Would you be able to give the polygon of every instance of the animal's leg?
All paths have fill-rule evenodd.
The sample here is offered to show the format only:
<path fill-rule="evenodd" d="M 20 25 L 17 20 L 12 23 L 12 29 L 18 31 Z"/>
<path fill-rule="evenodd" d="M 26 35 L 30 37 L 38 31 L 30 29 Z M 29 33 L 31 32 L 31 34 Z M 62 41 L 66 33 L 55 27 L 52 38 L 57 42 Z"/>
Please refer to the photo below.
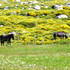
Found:
<path fill-rule="evenodd" d="M 1 41 L 1 45 L 4 45 L 4 41 Z"/>
<path fill-rule="evenodd" d="M 7 44 L 11 44 L 11 41 L 9 40 L 7 40 Z"/>
<path fill-rule="evenodd" d="M 53 39 L 56 39 L 56 34 L 54 34 L 53 37 Z"/>
<path fill-rule="evenodd" d="M 11 40 L 9 40 L 9 44 L 11 44 Z"/>
<path fill-rule="evenodd" d="M 60 39 L 64 39 L 64 37 L 60 37 Z"/>
<path fill-rule="evenodd" d="M 66 34 L 65 36 L 66 40 L 68 38 Z"/>

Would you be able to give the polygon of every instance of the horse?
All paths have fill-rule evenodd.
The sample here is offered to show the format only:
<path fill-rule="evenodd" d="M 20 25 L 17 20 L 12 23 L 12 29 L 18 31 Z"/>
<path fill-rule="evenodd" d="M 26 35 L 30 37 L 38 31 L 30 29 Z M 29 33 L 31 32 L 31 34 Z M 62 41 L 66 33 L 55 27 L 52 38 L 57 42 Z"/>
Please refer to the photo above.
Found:
<path fill-rule="evenodd" d="M 67 39 L 68 37 L 66 33 L 64 32 L 54 32 L 53 35 L 53 40 L 57 39 L 57 37 L 63 38 Z"/>
<path fill-rule="evenodd" d="M 1 45 L 4 45 L 5 40 L 7 43 L 7 44 L 11 44 L 11 39 L 15 40 L 14 39 L 14 34 L 10 34 L 6 35 L 0 35 L 0 39 Z"/>

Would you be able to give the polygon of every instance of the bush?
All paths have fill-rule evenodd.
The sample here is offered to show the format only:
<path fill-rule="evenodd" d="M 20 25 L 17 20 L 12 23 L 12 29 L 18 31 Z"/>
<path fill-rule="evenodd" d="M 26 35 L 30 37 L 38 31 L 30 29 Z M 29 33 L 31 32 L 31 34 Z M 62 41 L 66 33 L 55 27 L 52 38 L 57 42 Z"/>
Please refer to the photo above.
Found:
<path fill-rule="evenodd" d="M 5 14 L 8 16 L 12 14 L 9 12 Z"/>
<path fill-rule="evenodd" d="M 8 22 L 5 21 L 0 21 L 0 25 L 4 25 Z"/>
<path fill-rule="evenodd" d="M 34 18 L 37 14 L 34 12 L 28 12 L 27 15 L 30 16 L 34 16 Z"/>
<path fill-rule="evenodd" d="M 33 19 L 27 19 L 26 21 L 24 20 L 18 23 L 24 25 L 25 27 L 29 27 L 29 28 L 37 26 L 35 25 L 37 24 L 33 21 L 31 20 Z"/>

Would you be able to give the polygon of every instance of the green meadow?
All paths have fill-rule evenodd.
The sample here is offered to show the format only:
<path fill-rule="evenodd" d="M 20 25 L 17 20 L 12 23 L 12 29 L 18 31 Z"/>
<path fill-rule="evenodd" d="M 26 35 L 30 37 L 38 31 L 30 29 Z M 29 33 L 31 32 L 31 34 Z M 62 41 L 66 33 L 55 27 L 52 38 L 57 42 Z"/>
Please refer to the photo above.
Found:
<path fill-rule="evenodd" d="M 11 44 L 13 45 L 4 46 L 0 46 L 0 70 L 70 70 L 70 44 L 53 44 L 39 45 L 30 45 L 16 44 Z"/>

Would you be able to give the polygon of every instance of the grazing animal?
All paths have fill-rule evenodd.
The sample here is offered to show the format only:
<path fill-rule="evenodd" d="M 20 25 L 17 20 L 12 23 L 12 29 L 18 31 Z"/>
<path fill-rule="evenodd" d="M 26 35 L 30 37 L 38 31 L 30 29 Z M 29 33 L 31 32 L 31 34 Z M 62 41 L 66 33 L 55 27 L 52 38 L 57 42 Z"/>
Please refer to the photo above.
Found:
<path fill-rule="evenodd" d="M 7 43 L 7 44 L 11 44 L 11 39 L 15 40 L 14 39 L 14 34 L 10 34 L 6 35 L 0 35 L 0 39 L 1 45 L 4 45 L 5 40 Z"/>
<path fill-rule="evenodd" d="M 68 38 L 68 37 L 65 32 L 54 32 L 53 35 L 53 40 L 57 39 L 57 37 L 64 38 Z"/>

